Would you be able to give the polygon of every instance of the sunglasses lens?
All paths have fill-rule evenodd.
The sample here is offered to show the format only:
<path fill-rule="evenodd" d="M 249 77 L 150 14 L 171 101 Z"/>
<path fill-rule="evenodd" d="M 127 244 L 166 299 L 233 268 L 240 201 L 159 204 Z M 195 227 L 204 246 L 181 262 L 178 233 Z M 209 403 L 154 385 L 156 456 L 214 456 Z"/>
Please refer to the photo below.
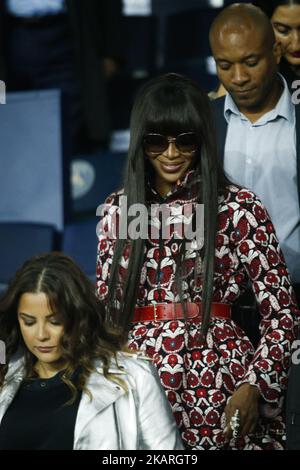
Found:
<path fill-rule="evenodd" d="M 177 146 L 181 152 L 186 153 L 190 153 L 196 151 L 198 147 L 196 136 L 194 133 L 184 133 L 179 135 L 178 135 L 176 140 Z"/>
<path fill-rule="evenodd" d="M 167 137 L 163 135 L 154 133 L 152 134 L 147 134 L 144 138 L 144 150 L 148 153 L 156 154 L 160 154 L 164 152 L 168 147 L 171 140 Z M 176 147 L 183 153 L 191 153 L 195 152 L 198 148 L 198 144 L 197 139 L 195 133 L 189 132 L 191 133 L 183 133 L 179 135 L 171 141 L 175 141 Z"/>
<path fill-rule="evenodd" d="M 158 134 L 149 134 L 145 136 L 144 141 L 144 148 L 146 152 L 151 153 L 163 153 L 166 149 L 168 146 L 168 142 L 167 138 L 162 135 Z"/>

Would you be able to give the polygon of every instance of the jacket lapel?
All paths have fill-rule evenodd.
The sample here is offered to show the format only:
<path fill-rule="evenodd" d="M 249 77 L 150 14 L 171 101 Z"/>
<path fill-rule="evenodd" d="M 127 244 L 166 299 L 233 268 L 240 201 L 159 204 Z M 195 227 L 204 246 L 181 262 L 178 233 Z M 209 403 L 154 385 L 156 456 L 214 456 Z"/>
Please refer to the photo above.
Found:
<path fill-rule="evenodd" d="M 75 428 L 74 439 L 74 446 L 78 439 L 78 438 L 82 433 L 84 429 L 93 418 L 98 414 L 118 400 L 122 396 L 126 394 L 126 391 L 116 383 L 112 382 L 104 377 L 102 372 L 102 368 L 98 367 L 96 372 L 92 373 L 85 387 L 92 393 L 92 401 L 87 393 L 83 392 L 78 411 Z M 125 381 L 126 373 L 113 366 L 109 369 L 109 373 L 116 374 L 128 384 L 127 380 Z"/>
<path fill-rule="evenodd" d="M 5 379 L 3 386 L 0 392 L 0 423 L 1 423 L 3 416 L 13 400 L 21 384 L 25 374 L 24 363 L 24 358 L 18 355 L 13 358 L 10 363 Z"/>
<path fill-rule="evenodd" d="M 212 101 L 212 105 L 214 113 L 216 133 L 217 133 L 218 154 L 219 160 L 223 166 L 224 160 L 224 154 L 225 146 L 227 131 L 227 122 L 224 116 L 225 97 L 222 97 Z"/>

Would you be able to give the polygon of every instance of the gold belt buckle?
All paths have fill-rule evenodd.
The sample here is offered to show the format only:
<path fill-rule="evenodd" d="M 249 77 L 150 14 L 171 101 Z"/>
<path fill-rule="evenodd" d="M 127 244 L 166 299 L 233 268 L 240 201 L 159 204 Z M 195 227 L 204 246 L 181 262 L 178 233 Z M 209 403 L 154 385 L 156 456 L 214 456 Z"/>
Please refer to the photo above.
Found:
<path fill-rule="evenodd" d="M 157 322 L 158 321 L 157 318 L 157 306 L 155 302 L 154 307 L 154 321 Z"/>

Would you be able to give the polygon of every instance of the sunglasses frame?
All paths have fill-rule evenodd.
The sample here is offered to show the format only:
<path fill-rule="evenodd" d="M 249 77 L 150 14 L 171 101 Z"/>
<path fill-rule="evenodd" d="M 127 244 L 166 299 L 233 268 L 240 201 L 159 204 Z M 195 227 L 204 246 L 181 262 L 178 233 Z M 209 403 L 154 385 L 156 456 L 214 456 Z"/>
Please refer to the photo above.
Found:
<path fill-rule="evenodd" d="M 195 153 L 198 149 L 198 148 L 194 150 L 188 151 L 182 150 L 180 147 L 180 143 L 178 146 L 178 141 L 177 141 L 180 136 L 188 135 L 192 135 L 196 136 L 195 132 L 185 132 L 180 134 L 179 134 L 175 137 L 169 137 L 159 133 L 149 133 L 145 135 L 143 141 L 145 152 L 150 154 L 153 155 L 158 155 L 164 153 L 168 148 L 170 144 L 171 143 L 175 143 L 175 145 L 179 152 L 180 152 L 187 155 Z M 145 140 L 147 136 L 159 136 L 164 138 L 166 144 L 167 144 L 165 148 L 157 152 L 146 150 Z"/>

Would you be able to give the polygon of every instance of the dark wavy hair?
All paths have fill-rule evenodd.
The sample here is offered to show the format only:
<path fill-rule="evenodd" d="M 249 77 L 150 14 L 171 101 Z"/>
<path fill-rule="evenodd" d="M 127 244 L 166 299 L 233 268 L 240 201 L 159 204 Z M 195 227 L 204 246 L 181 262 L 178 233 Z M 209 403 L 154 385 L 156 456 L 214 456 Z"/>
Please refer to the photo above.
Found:
<path fill-rule="evenodd" d="M 19 302 L 22 295 L 26 293 L 44 293 L 47 297 L 51 310 L 58 314 L 64 328 L 64 332 L 61 343 L 62 349 L 62 358 L 66 363 L 66 369 L 61 379 L 70 387 L 72 394 L 71 402 L 75 401 L 77 390 L 72 380 L 72 374 L 79 369 L 78 388 L 86 391 L 85 386 L 90 373 L 94 371 L 94 360 L 98 359 L 102 360 L 104 377 L 115 379 L 108 371 L 111 359 L 116 357 L 116 353 L 123 349 L 124 342 L 120 334 L 106 324 L 104 308 L 95 295 L 94 285 L 83 273 L 71 258 L 59 252 L 53 252 L 34 257 L 27 261 L 16 273 L 4 295 L 0 300 L 0 339 L 6 344 L 6 365 L 0 365 L 0 389 L 3 384 L 11 358 L 21 347 L 24 351 L 26 377 L 31 377 L 35 375 L 34 368 L 36 358 L 25 346 L 19 326 L 17 314 Z"/>
<path fill-rule="evenodd" d="M 287 6 L 300 5 L 300 0 L 256 0 L 252 2 L 252 4 L 262 9 L 266 15 L 270 18 L 271 18 L 274 12 L 278 7 L 283 6 Z"/>
<path fill-rule="evenodd" d="M 204 204 L 204 217 L 205 221 L 204 234 L 205 238 L 204 249 L 204 267 L 201 275 L 203 288 L 202 305 L 202 334 L 206 331 L 209 323 L 213 289 L 214 264 L 215 252 L 215 241 L 217 226 L 218 196 L 229 183 L 224 174 L 218 162 L 215 127 L 209 100 L 206 93 L 202 91 L 196 83 L 189 79 L 180 75 L 171 73 L 157 77 L 146 83 L 139 92 L 135 100 L 131 115 L 130 130 L 130 142 L 124 181 L 124 195 L 127 196 L 128 208 L 132 204 L 139 203 L 147 206 L 147 197 L 146 190 L 147 182 L 152 176 L 152 171 L 143 150 L 143 140 L 145 133 L 156 132 L 168 135 L 175 135 L 187 131 L 192 131 L 196 133 L 200 148 L 194 166 L 196 176 L 200 181 L 200 187 L 197 202 Z M 110 316 L 124 332 L 125 338 L 128 333 L 136 302 L 142 267 L 144 262 L 144 252 L 145 242 L 142 238 L 135 240 L 126 240 L 118 239 L 115 246 L 108 292 L 108 311 Z M 181 277 L 184 271 L 184 260 L 186 252 L 184 240 L 181 246 L 176 266 L 176 283 L 180 298 L 183 305 L 182 284 Z M 115 299 L 119 293 L 119 269 L 121 258 L 129 244 L 130 254 L 128 267 L 123 285 L 123 295 L 121 299 Z"/>

